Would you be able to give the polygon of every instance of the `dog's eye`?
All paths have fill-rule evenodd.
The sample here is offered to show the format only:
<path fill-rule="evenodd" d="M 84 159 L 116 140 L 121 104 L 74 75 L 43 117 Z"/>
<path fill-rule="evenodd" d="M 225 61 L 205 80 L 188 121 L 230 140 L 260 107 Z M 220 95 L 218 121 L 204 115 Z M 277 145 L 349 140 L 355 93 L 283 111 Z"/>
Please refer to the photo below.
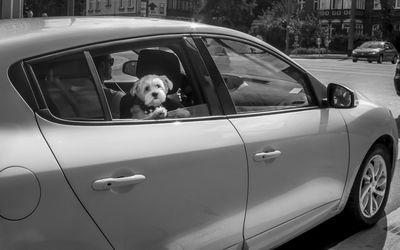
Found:
<path fill-rule="evenodd" d="M 146 86 L 145 91 L 149 91 L 149 87 L 147 87 Z"/>
<path fill-rule="evenodd" d="M 157 88 L 161 88 L 161 85 L 156 85 Z"/>

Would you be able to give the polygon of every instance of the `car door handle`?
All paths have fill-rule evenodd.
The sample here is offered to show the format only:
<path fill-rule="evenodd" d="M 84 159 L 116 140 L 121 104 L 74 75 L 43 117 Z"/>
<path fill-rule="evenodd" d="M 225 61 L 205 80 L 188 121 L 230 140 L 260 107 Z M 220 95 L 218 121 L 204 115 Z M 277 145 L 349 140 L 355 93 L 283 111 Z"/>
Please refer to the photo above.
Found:
<path fill-rule="evenodd" d="M 264 152 L 256 153 L 254 156 L 254 161 L 260 162 L 258 161 L 264 161 L 270 159 L 276 158 L 280 156 L 282 154 L 281 151 L 277 150 L 273 150 L 275 151 L 268 152 Z"/>
<path fill-rule="evenodd" d="M 94 190 L 98 190 L 99 191 L 104 190 L 108 190 L 112 188 L 122 187 L 137 184 L 145 180 L 146 178 L 144 175 L 138 174 L 137 175 L 127 176 L 128 177 L 110 178 L 100 179 L 93 182 L 92 186 Z"/>

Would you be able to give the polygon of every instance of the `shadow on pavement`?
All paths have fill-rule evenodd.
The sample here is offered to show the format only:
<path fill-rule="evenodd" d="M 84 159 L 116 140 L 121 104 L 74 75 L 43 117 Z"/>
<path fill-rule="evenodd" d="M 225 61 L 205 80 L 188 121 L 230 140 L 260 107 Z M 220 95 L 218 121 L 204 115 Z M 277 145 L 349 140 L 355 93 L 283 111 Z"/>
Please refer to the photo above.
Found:
<path fill-rule="evenodd" d="M 335 250 L 368 249 L 383 249 L 386 239 L 386 230 L 374 229 L 378 227 L 378 226 L 363 230 L 357 229 L 352 226 L 352 222 L 340 215 L 338 215 L 305 233 L 274 250 L 289 250 L 296 249 L 319 250 L 324 250 L 328 249 Z M 386 218 L 385 216 L 379 221 L 379 229 L 384 223 L 386 226 Z M 367 242 L 363 237 L 366 232 L 369 236 L 373 234 L 373 237 L 369 237 L 371 242 Z M 367 247 L 365 243 L 369 246 Z"/>

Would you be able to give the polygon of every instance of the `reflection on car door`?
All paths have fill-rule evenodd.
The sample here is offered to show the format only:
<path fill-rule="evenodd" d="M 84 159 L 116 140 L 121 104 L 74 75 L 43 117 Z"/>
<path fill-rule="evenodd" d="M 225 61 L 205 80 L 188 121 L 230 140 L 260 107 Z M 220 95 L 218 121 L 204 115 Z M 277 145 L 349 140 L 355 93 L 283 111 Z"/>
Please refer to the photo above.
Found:
<path fill-rule="evenodd" d="M 64 172 L 67 179 L 78 197 L 115 249 L 222 249 L 242 242 L 242 233 L 247 190 L 247 175 L 246 158 L 242 142 L 236 131 L 227 120 L 220 120 L 147 124 L 137 124 L 113 126 L 90 126 L 60 125 L 38 117 L 39 126 Z M 118 187 L 121 177 L 129 178 L 138 184 Z M 118 179 L 109 188 L 110 177 Z"/>
<path fill-rule="evenodd" d="M 296 217 L 340 199 L 343 191 L 347 171 L 348 153 L 347 133 L 343 119 L 337 110 L 331 109 L 314 109 L 304 111 L 236 118 L 230 119 L 239 132 L 245 143 L 248 156 L 249 172 L 249 188 L 248 207 L 245 224 L 244 234 L 246 239 L 278 226 Z M 253 246 L 250 240 L 249 247 Z M 264 153 L 265 159 L 261 158 Z"/>

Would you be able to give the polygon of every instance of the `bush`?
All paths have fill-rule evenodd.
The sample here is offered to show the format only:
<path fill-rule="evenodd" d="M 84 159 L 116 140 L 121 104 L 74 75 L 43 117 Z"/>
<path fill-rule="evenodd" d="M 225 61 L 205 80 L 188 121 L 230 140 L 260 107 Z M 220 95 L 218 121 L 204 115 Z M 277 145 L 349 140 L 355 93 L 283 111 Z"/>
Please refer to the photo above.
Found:
<path fill-rule="evenodd" d="M 330 53 L 328 52 L 330 51 L 325 48 L 314 48 L 316 47 L 310 48 L 305 48 L 301 47 L 301 48 L 292 49 L 291 54 L 296 54 L 294 55 L 301 54 L 323 54 Z"/>

